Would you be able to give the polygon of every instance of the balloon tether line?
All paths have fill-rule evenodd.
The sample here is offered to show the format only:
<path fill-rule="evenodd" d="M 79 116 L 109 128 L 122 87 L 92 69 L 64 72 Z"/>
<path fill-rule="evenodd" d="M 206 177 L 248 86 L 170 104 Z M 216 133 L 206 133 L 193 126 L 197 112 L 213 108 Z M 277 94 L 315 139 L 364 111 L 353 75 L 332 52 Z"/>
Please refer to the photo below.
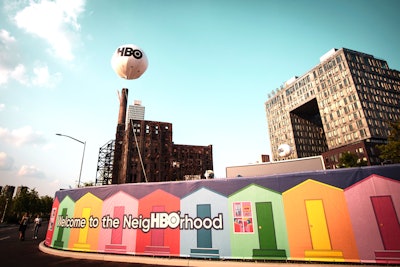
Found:
<path fill-rule="evenodd" d="M 135 141 L 138 152 L 141 165 L 142 169 L 145 179 L 146 182 L 148 182 L 147 176 L 145 170 L 142 158 L 140 149 L 138 143 L 135 130 L 134 125 L 131 120 L 132 125 L 132 129 L 134 136 Z"/>

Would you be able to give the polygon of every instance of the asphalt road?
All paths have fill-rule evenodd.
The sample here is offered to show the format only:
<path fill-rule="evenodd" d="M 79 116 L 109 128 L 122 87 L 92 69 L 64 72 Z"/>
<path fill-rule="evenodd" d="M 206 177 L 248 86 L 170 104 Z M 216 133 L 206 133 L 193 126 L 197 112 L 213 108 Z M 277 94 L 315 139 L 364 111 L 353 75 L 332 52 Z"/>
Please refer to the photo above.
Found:
<path fill-rule="evenodd" d="M 79 259 L 67 257 L 56 256 L 43 252 L 39 249 L 39 245 L 45 238 L 45 233 L 47 229 L 47 224 L 43 224 L 39 231 L 38 239 L 34 240 L 32 239 L 33 233 L 32 223 L 26 231 L 26 236 L 25 241 L 20 241 L 18 238 L 18 226 L 14 225 L 4 226 L 0 228 L 0 266 L 3 267 L 11 266 L 22 267 L 45 267 L 49 266 L 60 267 L 70 267 L 72 266 L 87 267 L 91 266 L 96 267 L 110 267 L 114 266 L 123 267 L 143 267 L 156 266 L 152 264 L 130 263 L 106 261 L 83 259 Z"/>
<path fill-rule="evenodd" d="M 123 255 L 111 255 L 96 253 L 86 253 L 61 251 L 48 248 L 43 245 L 47 228 L 47 223 L 43 223 L 39 231 L 38 239 L 32 239 L 33 233 L 32 225 L 27 229 L 25 241 L 18 240 L 18 225 L 2 225 L 0 228 L 0 267 L 26 267 L 45 267 L 49 266 L 60 267 L 69 267 L 73 266 L 86 267 L 112 267 L 116 266 L 121 267 L 136 267 L 165 266 L 176 267 L 180 266 L 231 267 L 315 267 L 319 266 L 326 267 L 371 267 L 376 266 L 380 267 L 388 265 L 360 264 L 331 263 L 277 262 L 265 262 L 227 261 L 217 261 L 175 258 L 146 257 Z"/>

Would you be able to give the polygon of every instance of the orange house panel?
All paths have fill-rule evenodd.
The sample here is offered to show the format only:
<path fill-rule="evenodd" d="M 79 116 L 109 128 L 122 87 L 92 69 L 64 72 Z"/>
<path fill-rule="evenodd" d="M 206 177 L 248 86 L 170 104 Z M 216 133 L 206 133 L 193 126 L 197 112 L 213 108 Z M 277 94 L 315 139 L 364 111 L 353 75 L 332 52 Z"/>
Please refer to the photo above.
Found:
<path fill-rule="evenodd" d="M 287 224 L 291 259 L 333 261 L 359 261 L 357 249 L 353 231 L 351 224 L 347 206 L 342 189 L 338 188 L 309 179 L 298 185 L 282 193 Z"/>

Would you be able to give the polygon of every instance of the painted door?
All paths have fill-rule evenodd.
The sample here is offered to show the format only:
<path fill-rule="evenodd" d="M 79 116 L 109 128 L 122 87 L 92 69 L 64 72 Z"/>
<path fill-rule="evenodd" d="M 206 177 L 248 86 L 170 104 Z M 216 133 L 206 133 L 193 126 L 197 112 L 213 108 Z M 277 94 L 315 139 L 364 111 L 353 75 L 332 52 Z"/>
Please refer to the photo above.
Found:
<path fill-rule="evenodd" d="M 87 223 L 86 223 L 85 227 L 80 229 L 78 240 L 78 243 L 82 244 L 86 244 L 87 242 L 88 232 L 89 228 L 89 224 Z M 87 222 L 89 221 L 89 219 L 91 212 L 91 208 L 83 208 L 82 213 L 82 218 L 85 218 Z"/>
<path fill-rule="evenodd" d="M 329 235 L 323 203 L 321 199 L 317 200 L 305 200 L 306 209 L 307 213 L 309 227 L 313 250 L 331 250 L 330 238 Z"/>
<path fill-rule="evenodd" d="M 212 248 L 212 236 L 211 229 L 206 229 L 202 228 L 202 229 L 197 230 L 197 247 L 200 248 Z M 200 204 L 198 205 L 197 206 L 197 217 L 202 218 L 211 218 L 211 205 L 209 204 Z"/>
<path fill-rule="evenodd" d="M 400 228 L 399 223 L 391 196 L 372 196 L 371 199 L 372 205 L 374 210 L 380 233 L 384 246 L 385 250 L 400 250 Z"/>
<path fill-rule="evenodd" d="M 123 231 L 122 224 L 122 222 L 118 228 L 113 228 L 111 234 L 111 244 L 122 244 Z M 123 206 L 115 206 L 114 209 L 113 218 L 119 218 L 121 223 L 123 220 L 123 216 L 125 211 L 125 207 Z"/>
<path fill-rule="evenodd" d="M 164 229 L 152 229 L 151 232 L 151 246 L 164 246 Z M 156 213 L 159 212 L 164 212 L 165 210 L 165 206 L 153 206 L 151 211 Z"/>
<path fill-rule="evenodd" d="M 258 232 L 260 249 L 266 249 L 275 250 L 277 249 L 275 229 L 273 218 L 272 203 L 270 202 L 256 202 L 256 208 L 258 228 Z"/>

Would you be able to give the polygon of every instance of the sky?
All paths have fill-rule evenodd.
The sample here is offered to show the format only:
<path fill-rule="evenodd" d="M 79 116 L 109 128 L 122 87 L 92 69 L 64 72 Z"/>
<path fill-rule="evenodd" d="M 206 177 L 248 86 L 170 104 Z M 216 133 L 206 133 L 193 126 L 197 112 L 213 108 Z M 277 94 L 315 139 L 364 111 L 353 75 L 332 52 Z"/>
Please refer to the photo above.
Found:
<path fill-rule="evenodd" d="M 293 76 L 300 76 L 319 63 L 319 58 L 331 49 L 343 47 L 373 55 L 387 61 L 390 68 L 400 70 L 400 15 L 400 0 L 251 0 L 188 0 L 184 1 L 152 0 L 34 0 L 0 0 L 0 185 L 25 186 L 37 190 L 40 196 L 48 195 L 52 197 L 58 189 L 77 187 L 84 145 L 70 138 L 56 135 L 56 133 L 67 135 L 86 143 L 81 179 L 82 183 L 95 181 L 99 148 L 115 137 L 119 109 L 118 90 L 129 88 L 128 105 L 139 99 L 145 108 L 145 120 L 173 123 L 173 140 L 175 144 L 212 146 L 215 178 L 225 178 L 227 166 L 245 165 L 259 162 L 262 154 L 271 154 L 264 104 L 271 92 Z M 111 58 L 116 48 L 125 44 L 135 44 L 145 52 L 149 63 L 147 70 L 139 79 L 125 80 L 116 75 L 111 66 Z"/>

